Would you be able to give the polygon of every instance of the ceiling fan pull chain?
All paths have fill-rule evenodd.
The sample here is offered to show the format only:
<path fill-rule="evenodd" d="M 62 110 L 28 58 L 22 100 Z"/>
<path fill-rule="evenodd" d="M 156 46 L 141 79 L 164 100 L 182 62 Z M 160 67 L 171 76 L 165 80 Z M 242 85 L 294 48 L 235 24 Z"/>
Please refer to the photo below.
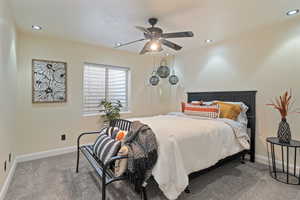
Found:
<path fill-rule="evenodd" d="M 174 86 L 178 84 L 179 80 L 178 76 L 175 74 L 175 55 L 173 55 L 172 71 L 172 74 L 169 78 L 169 83 Z"/>
<path fill-rule="evenodd" d="M 172 55 L 172 72 L 174 76 L 175 74 L 175 55 Z"/>
<path fill-rule="evenodd" d="M 168 66 L 168 63 L 166 58 L 162 58 L 161 63 L 160 61 L 160 66 Z"/>

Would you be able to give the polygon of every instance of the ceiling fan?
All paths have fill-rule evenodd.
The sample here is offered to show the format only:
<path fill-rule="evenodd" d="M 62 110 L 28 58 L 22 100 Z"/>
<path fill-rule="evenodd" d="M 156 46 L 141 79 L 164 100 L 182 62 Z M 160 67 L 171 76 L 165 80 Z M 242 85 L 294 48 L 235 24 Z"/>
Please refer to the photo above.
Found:
<path fill-rule="evenodd" d="M 147 41 L 140 53 L 141 55 L 146 53 L 149 52 L 159 52 L 163 50 L 161 45 L 164 45 L 174 50 L 178 51 L 182 49 L 182 47 L 166 39 L 171 38 L 177 38 L 192 37 L 194 36 L 193 32 L 189 31 L 184 32 L 164 33 L 162 29 L 154 26 L 157 24 L 158 20 L 157 18 L 150 18 L 148 21 L 151 26 L 152 27 L 146 28 L 140 26 L 136 26 L 137 29 L 143 32 L 144 36 L 144 38 L 133 41 L 127 43 L 123 43 L 123 44 L 119 43 L 114 47 L 117 48 L 129 45 L 138 42 L 147 40 Z"/>

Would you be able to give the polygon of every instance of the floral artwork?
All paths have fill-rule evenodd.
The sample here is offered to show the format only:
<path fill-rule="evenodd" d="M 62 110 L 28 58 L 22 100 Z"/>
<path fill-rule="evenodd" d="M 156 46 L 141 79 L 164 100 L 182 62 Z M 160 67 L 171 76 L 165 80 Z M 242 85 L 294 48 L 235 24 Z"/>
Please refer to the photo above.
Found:
<path fill-rule="evenodd" d="M 34 59 L 32 62 L 32 103 L 53 103 L 66 102 L 67 98 L 67 82 L 66 78 L 67 72 L 67 65 L 65 62 L 61 62 L 42 60 L 38 60 Z"/>

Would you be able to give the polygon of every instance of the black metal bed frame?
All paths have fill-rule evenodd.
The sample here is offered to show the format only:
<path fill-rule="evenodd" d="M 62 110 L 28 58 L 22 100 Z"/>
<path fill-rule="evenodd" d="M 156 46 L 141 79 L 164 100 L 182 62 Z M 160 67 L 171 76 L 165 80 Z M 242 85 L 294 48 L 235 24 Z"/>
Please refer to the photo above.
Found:
<path fill-rule="evenodd" d="M 188 102 L 201 100 L 204 101 L 210 101 L 215 100 L 237 102 L 242 102 L 246 104 L 249 108 L 247 112 L 248 124 L 248 128 L 250 128 L 250 150 L 245 150 L 234 155 L 225 158 L 221 160 L 213 166 L 208 168 L 191 174 L 190 177 L 196 175 L 204 173 L 221 165 L 226 162 L 236 158 L 241 157 L 243 162 L 245 155 L 248 154 L 250 155 L 250 161 L 255 163 L 255 145 L 256 123 L 256 95 L 257 91 L 224 91 L 220 92 L 188 92 Z M 102 200 L 106 200 L 106 186 L 113 182 L 118 181 L 126 180 L 129 178 L 125 175 L 119 177 L 115 177 L 112 167 L 115 161 L 118 160 L 128 158 L 127 156 L 117 156 L 113 157 L 105 164 L 100 161 L 93 153 L 92 145 L 86 145 L 80 146 L 80 140 L 83 136 L 95 134 L 99 134 L 100 130 L 95 132 L 87 132 L 83 133 L 78 137 L 77 142 L 77 160 L 76 171 L 78 174 L 79 166 L 80 152 L 82 152 L 86 158 L 95 170 L 102 180 Z M 132 122 L 121 119 L 110 122 L 110 127 L 117 127 L 122 130 L 129 131 L 131 127 Z M 141 187 L 141 200 L 147 200 L 147 196 L 145 187 Z M 189 187 L 184 191 L 189 194 Z"/>
<path fill-rule="evenodd" d="M 250 150 L 242 151 L 244 152 L 239 152 L 238 155 L 242 154 L 243 159 L 245 154 L 249 154 L 250 156 L 250 160 L 251 162 L 255 162 L 255 147 L 256 125 L 256 95 L 257 91 L 222 91 L 216 92 L 212 91 L 214 92 L 188 92 L 187 94 L 188 98 L 188 102 L 201 100 L 204 101 L 211 101 L 216 100 L 234 102 L 242 102 L 246 104 L 249 108 L 246 114 L 247 114 L 248 122 L 248 128 L 250 128 Z M 229 156 L 231 157 L 235 157 L 234 154 L 233 156 Z"/>
<path fill-rule="evenodd" d="M 80 134 L 77 140 L 77 154 L 76 173 L 80 172 L 79 171 L 79 167 L 80 151 L 83 154 L 95 170 L 101 179 L 102 185 L 101 192 L 102 190 L 102 200 L 106 200 L 106 187 L 110 184 L 117 181 L 127 180 L 129 178 L 125 175 L 127 174 L 117 177 L 115 176 L 113 171 L 112 169 L 114 165 L 115 161 L 128 158 L 127 156 L 117 156 L 113 157 L 106 163 L 105 164 L 94 155 L 92 145 L 84 145 L 80 146 L 80 139 L 84 136 L 88 135 L 99 134 L 100 130 L 95 132 L 87 132 Z M 132 122 L 125 120 L 121 119 L 117 119 L 110 122 L 109 126 L 112 127 L 118 127 L 120 130 L 129 131 L 131 127 Z M 141 199 L 143 200 L 147 200 L 147 196 L 146 191 L 144 187 L 142 187 L 140 191 L 141 191 Z"/>

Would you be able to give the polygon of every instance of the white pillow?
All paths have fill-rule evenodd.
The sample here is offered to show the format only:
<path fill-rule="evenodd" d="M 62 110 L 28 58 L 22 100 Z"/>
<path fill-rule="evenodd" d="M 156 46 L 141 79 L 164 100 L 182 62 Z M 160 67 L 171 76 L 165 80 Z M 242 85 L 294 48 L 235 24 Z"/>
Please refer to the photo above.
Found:
<path fill-rule="evenodd" d="M 203 104 L 206 105 L 210 105 L 214 103 L 214 101 L 203 101 Z"/>

